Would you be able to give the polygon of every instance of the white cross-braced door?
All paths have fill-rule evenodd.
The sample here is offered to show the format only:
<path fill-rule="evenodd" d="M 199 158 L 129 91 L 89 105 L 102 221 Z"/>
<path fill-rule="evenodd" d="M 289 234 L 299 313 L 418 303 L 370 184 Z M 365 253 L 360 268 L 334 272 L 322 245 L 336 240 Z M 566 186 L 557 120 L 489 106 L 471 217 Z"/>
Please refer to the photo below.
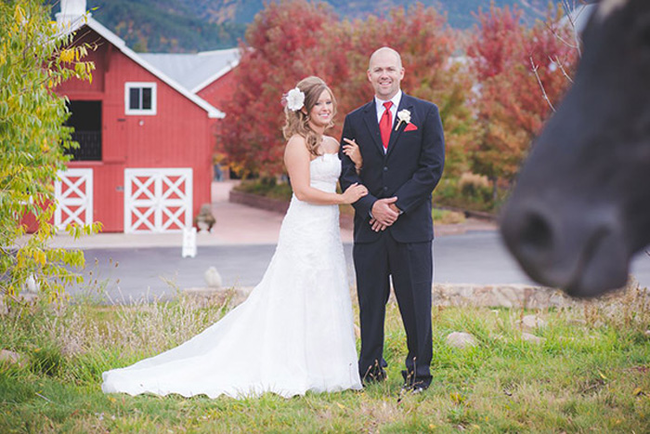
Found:
<path fill-rule="evenodd" d="M 72 168 L 65 171 L 58 171 L 58 179 L 55 183 L 55 195 L 56 205 L 54 219 L 55 226 L 60 229 L 64 229 L 71 224 L 88 225 L 93 223 L 93 169 Z"/>
<path fill-rule="evenodd" d="M 180 232 L 183 228 L 192 226 L 192 168 L 174 168 L 142 169 L 125 169 L 125 220 L 124 229 L 125 233 L 148 232 L 160 233 L 165 232 Z"/>

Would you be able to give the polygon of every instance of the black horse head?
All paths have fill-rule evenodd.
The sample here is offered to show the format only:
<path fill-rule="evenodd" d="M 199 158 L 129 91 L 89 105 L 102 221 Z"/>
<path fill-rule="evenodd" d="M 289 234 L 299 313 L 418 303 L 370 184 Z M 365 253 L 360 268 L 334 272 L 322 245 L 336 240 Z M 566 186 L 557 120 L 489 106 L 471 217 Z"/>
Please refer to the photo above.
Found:
<path fill-rule="evenodd" d="M 531 277 L 545 285 L 562 288 L 572 295 L 593 296 L 625 285 L 632 256 L 650 243 L 650 0 L 601 0 L 594 12 L 583 34 L 584 50 L 572 85 L 558 110 L 549 121 L 536 141 L 502 217 L 501 230 L 508 247 Z"/>

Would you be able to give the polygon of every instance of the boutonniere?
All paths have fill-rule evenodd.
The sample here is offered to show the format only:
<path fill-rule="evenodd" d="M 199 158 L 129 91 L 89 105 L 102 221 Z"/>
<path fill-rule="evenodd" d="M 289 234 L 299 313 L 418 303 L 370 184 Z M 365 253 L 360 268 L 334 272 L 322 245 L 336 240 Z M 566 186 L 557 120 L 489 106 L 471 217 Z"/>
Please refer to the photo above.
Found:
<path fill-rule="evenodd" d="M 406 124 L 410 123 L 411 115 L 410 111 L 405 109 L 403 109 L 397 113 L 397 118 L 398 116 L 399 121 L 395 129 L 396 132 L 402 122 L 405 122 Z"/>

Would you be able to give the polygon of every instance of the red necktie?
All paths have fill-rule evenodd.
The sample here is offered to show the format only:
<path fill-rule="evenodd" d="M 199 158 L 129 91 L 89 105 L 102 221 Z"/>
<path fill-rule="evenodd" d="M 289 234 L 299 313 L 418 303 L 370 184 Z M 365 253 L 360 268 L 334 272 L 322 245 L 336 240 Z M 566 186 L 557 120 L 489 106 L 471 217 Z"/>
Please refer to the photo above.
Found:
<path fill-rule="evenodd" d="M 385 110 L 380 120 L 379 125 L 383 146 L 385 150 L 387 149 L 391 133 L 392 125 L 392 118 L 390 109 L 393 103 L 390 101 L 383 103 Z"/>

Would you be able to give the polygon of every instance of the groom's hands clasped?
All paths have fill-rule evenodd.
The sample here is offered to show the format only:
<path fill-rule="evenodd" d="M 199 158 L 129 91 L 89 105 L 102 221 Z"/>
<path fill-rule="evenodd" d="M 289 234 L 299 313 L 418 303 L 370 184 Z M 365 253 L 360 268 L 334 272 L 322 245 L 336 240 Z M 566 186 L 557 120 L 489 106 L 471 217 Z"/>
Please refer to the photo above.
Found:
<path fill-rule="evenodd" d="M 399 210 L 395 204 L 397 197 L 392 197 L 390 198 L 379 199 L 372 205 L 372 217 L 369 223 L 375 232 L 383 231 L 388 227 L 395 223 L 400 214 Z"/>

